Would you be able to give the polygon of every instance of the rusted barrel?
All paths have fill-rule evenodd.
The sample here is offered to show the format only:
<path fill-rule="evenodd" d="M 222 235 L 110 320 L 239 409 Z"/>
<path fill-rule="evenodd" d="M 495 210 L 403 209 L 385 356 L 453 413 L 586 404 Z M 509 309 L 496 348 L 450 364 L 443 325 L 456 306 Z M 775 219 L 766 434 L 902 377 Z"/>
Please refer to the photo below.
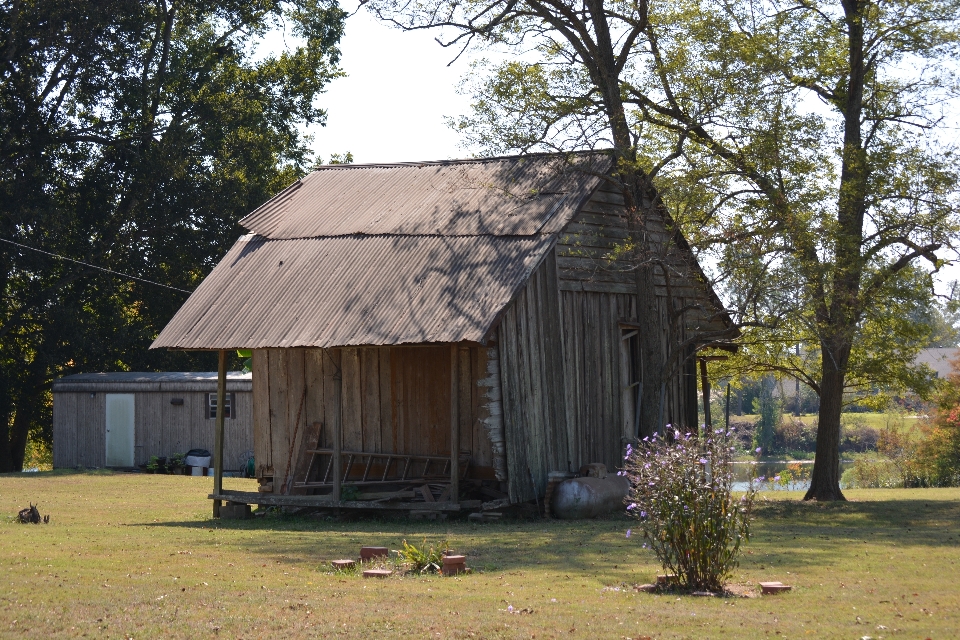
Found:
<path fill-rule="evenodd" d="M 591 477 L 579 477 L 563 481 L 554 488 L 550 509 L 553 516 L 562 519 L 580 519 L 591 518 L 620 509 L 625 509 L 624 499 L 629 489 L 629 482 L 624 476 L 610 475 L 602 479 Z"/>

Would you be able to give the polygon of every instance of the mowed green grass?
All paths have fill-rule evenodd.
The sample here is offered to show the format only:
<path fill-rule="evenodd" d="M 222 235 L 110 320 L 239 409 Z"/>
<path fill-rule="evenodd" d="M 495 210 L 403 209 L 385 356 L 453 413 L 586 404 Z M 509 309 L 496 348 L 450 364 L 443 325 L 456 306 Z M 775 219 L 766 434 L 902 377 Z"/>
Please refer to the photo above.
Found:
<path fill-rule="evenodd" d="M 960 632 L 960 539 L 960 489 L 849 491 L 849 504 L 801 504 L 798 494 L 778 492 L 759 505 L 753 538 L 732 581 L 744 585 L 775 579 L 795 586 L 793 592 L 776 597 L 710 598 L 639 593 L 631 585 L 653 581 L 659 567 L 638 536 L 624 537 L 632 522 L 624 517 L 578 522 L 542 520 L 486 524 L 376 520 L 340 521 L 272 515 L 250 521 L 211 521 L 208 479 L 108 473 L 42 473 L 0 477 L 0 637 L 209 638 L 635 638 L 642 635 L 654 638 L 956 638 Z M 424 537 L 433 542 L 446 537 L 457 551 L 466 553 L 475 573 L 456 578 L 408 577 L 373 580 L 330 572 L 329 560 L 356 556 L 362 543 L 397 548 L 403 539 L 418 541 Z M 11 517 L 31 501 L 52 518 L 50 525 L 19 525 Z M 228 488 L 251 488 L 248 480 L 227 480 Z"/>
<path fill-rule="evenodd" d="M 884 429 L 892 426 L 910 429 L 915 427 L 920 419 L 919 415 L 900 415 L 892 413 L 871 412 L 863 413 L 842 413 L 841 418 L 841 424 L 846 425 L 859 424 L 877 429 Z M 741 416 L 731 415 L 731 422 L 747 422 L 754 423 L 759 419 L 759 415 L 746 414 Z M 806 424 L 815 424 L 818 419 L 818 414 L 805 414 L 800 416 L 799 420 Z M 788 412 L 784 412 L 782 420 L 792 420 L 797 418 Z"/>

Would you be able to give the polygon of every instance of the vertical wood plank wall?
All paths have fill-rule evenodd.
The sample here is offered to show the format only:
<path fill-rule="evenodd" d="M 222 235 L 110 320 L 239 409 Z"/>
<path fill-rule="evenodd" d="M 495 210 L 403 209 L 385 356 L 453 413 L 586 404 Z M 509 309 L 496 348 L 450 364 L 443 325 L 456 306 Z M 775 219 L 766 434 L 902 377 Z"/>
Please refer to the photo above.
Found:
<path fill-rule="evenodd" d="M 273 493 L 295 493 L 292 483 L 306 480 L 312 456 L 305 452 L 317 446 L 332 447 L 337 422 L 341 423 L 343 449 L 377 453 L 396 453 L 447 456 L 450 448 L 450 345 L 424 346 L 264 349 L 253 351 L 253 391 L 254 445 L 258 478 L 273 478 Z M 477 345 L 462 345 L 458 350 L 457 375 L 461 448 L 471 451 L 471 466 L 480 471 L 493 467 L 493 453 L 480 421 L 488 417 L 479 380 L 487 375 L 486 350 Z"/>
<path fill-rule="evenodd" d="M 554 252 L 547 256 L 506 311 L 496 331 L 510 496 L 513 501 L 532 500 L 535 494 L 543 495 L 548 471 L 573 471 L 588 462 L 604 462 L 612 473 L 621 466 L 625 443 L 636 436 L 631 421 L 624 416 L 623 395 L 626 382 L 621 353 L 622 328 L 639 321 L 633 265 L 626 259 L 609 260 L 610 252 L 629 238 L 622 196 L 617 192 L 598 190 L 561 233 Z M 695 424 L 697 373 L 689 364 L 680 366 L 665 388 L 664 423 Z M 678 307 L 703 295 L 703 285 L 688 277 L 689 265 L 683 265 L 679 250 L 663 249 L 671 267 L 670 298 L 664 277 L 658 277 L 658 302 L 662 324 L 666 327 L 668 303 Z M 689 331 L 701 326 L 714 330 L 722 327 L 715 318 L 692 314 L 675 330 L 679 335 L 663 334 L 662 345 L 682 343 Z M 654 220 L 649 229 L 655 242 L 667 243 L 669 239 L 662 222 Z"/>
<path fill-rule="evenodd" d="M 499 353 L 504 428 L 509 495 L 512 501 L 526 501 L 544 493 L 547 473 L 554 470 L 568 470 L 574 463 L 569 444 L 564 396 L 565 391 L 559 316 L 559 305 L 555 261 L 551 253 L 532 275 L 526 286 L 508 307 L 497 330 Z"/>
<path fill-rule="evenodd" d="M 564 338 L 568 422 L 574 422 L 572 433 L 582 462 L 596 461 L 619 467 L 624 440 L 636 435 L 623 413 L 622 395 L 626 382 L 621 364 L 620 340 L 623 326 L 638 322 L 633 264 L 626 259 L 609 260 L 611 250 L 622 244 L 629 236 L 622 194 L 602 186 L 561 233 L 556 249 Z M 666 354 L 668 342 L 677 345 L 702 330 L 717 331 L 725 328 L 720 319 L 712 315 L 712 302 L 705 297 L 705 285 L 696 279 L 694 268 L 670 240 L 663 219 L 648 220 L 647 230 L 669 272 L 669 286 L 663 274 L 656 275 L 657 300 L 662 326 L 667 327 L 669 305 L 679 308 L 691 303 L 699 303 L 703 310 L 685 313 L 679 325 L 665 331 L 661 341 Z M 665 387 L 664 423 L 688 426 L 696 425 L 697 380 L 695 362 L 678 359 L 676 371 Z M 693 353 L 678 354 L 675 346 L 670 350 L 674 356 L 686 356 Z"/>

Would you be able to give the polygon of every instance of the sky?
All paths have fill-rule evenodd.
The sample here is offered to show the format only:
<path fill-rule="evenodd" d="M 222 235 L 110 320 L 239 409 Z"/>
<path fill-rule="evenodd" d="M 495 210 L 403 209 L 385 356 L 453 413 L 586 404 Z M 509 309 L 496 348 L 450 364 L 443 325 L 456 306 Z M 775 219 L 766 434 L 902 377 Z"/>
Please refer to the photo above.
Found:
<path fill-rule="evenodd" d="M 460 135 L 447 126 L 444 119 L 468 113 L 470 100 L 456 91 L 462 78 L 470 72 L 470 56 L 464 56 L 448 65 L 457 53 L 436 43 L 434 31 L 405 32 L 379 21 L 362 8 L 349 18 L 340 45 L 342 54 L 341 65 L 347 76 L 332 82 L 317 102 L 328 111 L 326 127 L 312 126 L 307 130 L 313 137 L 313 148 L 319 159 L 328 162 L 332 154 L 352 153 L 355 163 L 411 162 L 471 157 L 473 150 L 463 147 Z M 952 265 L 943 269 L 936 279 L 938 292 L 945 293 L 948 281 L 960 279 L 960 266 Z M 282 41 L 275 36 L 267 47 L 282 46 Z M 351 12 L 356 6 L 344 2 L 344 8 Z"/>
<path fill-rule="evenodd" d="M 348 19 L 344 37 L 341 41 L 341 66 L 348 75 L 331 83 L 326 93 L 317 102 L 329 112 L 326 127 L 312 127 L 309 131 L 314 137 L 313 148 L 319 157 L 328 162 L 330 154 L 352 152 L 355 163 L 399 162 L 448 159 L 470 157 L 471 153 L 459 146 L 460 136 L 444 124 L 444 116 L 455 116 L 466 113 L 470 107 L 468 97 L 458 95 L 456 89 L 462 77 L 469 72 L 469 62 L 462 58 L 448 67 L 456 52 L 444 48 L 433 40 L 435 34 L 427 32 L 404 32 L 378 21 L 367 11 L 361 10 Z"/>

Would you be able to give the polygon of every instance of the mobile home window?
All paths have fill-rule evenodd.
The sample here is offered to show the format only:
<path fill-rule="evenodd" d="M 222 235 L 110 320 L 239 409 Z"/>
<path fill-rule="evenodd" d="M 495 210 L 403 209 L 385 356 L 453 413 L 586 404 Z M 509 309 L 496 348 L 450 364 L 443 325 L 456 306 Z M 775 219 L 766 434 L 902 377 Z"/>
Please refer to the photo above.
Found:
<path fill-rule="evenodd" d="M 206 407 L 207 407 L 206 416 L 209 419 L 215 419 L 217 416 L 217 393 L 208 393 Z M 235 417 L 233 409 L 234 403 L 234 393 L 225 393 L 225 418 L 231 419 Z"/>

